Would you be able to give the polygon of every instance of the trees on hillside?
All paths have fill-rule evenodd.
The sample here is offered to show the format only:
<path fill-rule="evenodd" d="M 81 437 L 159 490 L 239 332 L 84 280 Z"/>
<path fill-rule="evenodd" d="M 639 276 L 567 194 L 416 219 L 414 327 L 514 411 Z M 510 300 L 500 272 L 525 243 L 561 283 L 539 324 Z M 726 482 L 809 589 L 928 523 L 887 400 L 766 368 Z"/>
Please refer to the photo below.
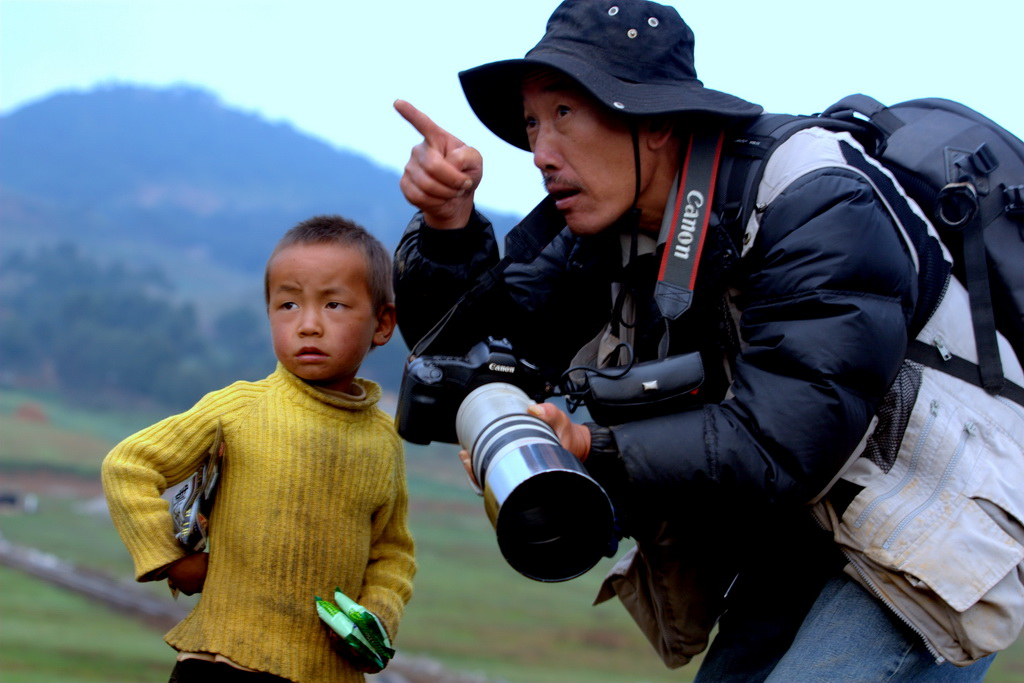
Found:
<path fill-rule="evenodd" d="M 22 252 L 11 253 L 0 262 L 0 381 L 6 383 L 43 385 L 88 402 L 149 399 L 164 406 L 184 409 L 204 393 L 236 379 L 256 379 L 264 376 L 274 367 L 264 319 L 255 311 L 241 308 L 216 315 L 207 333 L 193 304 L 176 302 L 166 278 L 157 269 L 133 270 L 121 263 L 101 264 L 69 244 L 42 248 L 33 255 Z"/>

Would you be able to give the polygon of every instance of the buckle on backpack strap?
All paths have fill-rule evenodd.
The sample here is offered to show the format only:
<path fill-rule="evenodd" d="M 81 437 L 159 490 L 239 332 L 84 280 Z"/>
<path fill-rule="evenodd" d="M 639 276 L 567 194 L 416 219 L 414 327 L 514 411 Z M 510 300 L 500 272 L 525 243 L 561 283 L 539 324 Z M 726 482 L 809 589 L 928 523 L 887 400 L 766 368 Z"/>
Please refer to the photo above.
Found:
<path fill-rule="evenodd" d="M 1005 211 L 1008 216 L 1014 220 L 1019 221 L 1024 221 L 1024 185 L 1016 185 L 1003 188 Z"/>
<path fill-rule="evenodd" d="M 991 150 L 987 143 L 982 143 L 971 155 L 970 159 L 975 168 L 983 175 L 990 175 L 999 165 L 999 160 Z"/>

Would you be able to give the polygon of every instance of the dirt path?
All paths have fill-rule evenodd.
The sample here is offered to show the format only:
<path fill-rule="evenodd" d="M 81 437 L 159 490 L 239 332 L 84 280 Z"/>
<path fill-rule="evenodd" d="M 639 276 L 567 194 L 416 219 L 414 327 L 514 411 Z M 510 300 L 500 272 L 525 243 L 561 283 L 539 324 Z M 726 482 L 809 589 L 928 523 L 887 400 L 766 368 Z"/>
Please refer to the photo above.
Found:
<path fill-rule="evenodd" d="M 102 486 L 99 476 L 91 477 L 77 475 L 46 470 L 15 470 L 4 472 L 0 480 L 0 490 L 9 491 L 88 499 L 102 495 Z"/>

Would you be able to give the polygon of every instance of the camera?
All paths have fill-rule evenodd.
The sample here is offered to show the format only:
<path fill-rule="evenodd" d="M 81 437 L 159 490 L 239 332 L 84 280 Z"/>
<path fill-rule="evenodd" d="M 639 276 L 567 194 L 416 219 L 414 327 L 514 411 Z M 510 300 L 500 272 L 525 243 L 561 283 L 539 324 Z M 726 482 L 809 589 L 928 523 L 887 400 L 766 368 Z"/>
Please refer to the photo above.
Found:
<path fill-rule="evenodd" d="M 465 357 L 421 355 L 407 363 L 399 398 L 396 419 L 399 435 L 411 443 L 424 444 L 437 441 L 460 444 L 470 454 L 473 473 L 480 486 L 486 512 L 496 532 L 498 546 L 509 565 L 530 579 L 547 582 L 565 581 L 587 572 L 604 556 L 612 554 L 617 543 L 614 512 L 610 498 L 576 457 L 563 448 L 553 430 L 543 421 L 527 412 L 529 405 L 543 397 L 544 384 L 535 368 L 517 358 L 508 342 L 491 338 L 472 347 Z"/>
<path fill-rule="evenodd" d="M 455 427 L 456 414 L 463 399 L 475 388 L 493 382 L 505 382 L 519 387 L 535 400 L 542 400 L 544 393 L 544 383 L 536 369 L 528 363 L 520 361 L 507 340 L 490 337 L 486 341 L 475 344 L 465 356 L 422 355 L 411 360 L 406 364 L 396 411 L 396 426 L 401 437 L 412 443 L 423 445 L 436 441 L 448 443 L 459 443 Z"/>

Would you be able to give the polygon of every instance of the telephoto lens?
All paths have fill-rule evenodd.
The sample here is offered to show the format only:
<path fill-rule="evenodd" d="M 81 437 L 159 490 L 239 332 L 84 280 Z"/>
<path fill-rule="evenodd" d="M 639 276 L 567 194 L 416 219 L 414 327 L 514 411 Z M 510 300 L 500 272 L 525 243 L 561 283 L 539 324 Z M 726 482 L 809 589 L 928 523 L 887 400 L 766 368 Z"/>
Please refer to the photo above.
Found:
<path fill-rule="evenodd" d="M 577 577 L 592 568 L 608 551 L 614 536 L 614 514 L 611 502 L 603 488 L 590 476 L 577 458 L 563 448 L 553 430 L 544 422 L 526 411 L 533 402 L 519 387 L 496 381 L 473 390 L 461 403 L 456 418 L 456 429 L 460 443 L 471 455 L 473 473 L 483 489 L 485 509 L 495 530 L 500 551 L 510 566 L 528 578 L 545 582 L 565 581 Z"/>

